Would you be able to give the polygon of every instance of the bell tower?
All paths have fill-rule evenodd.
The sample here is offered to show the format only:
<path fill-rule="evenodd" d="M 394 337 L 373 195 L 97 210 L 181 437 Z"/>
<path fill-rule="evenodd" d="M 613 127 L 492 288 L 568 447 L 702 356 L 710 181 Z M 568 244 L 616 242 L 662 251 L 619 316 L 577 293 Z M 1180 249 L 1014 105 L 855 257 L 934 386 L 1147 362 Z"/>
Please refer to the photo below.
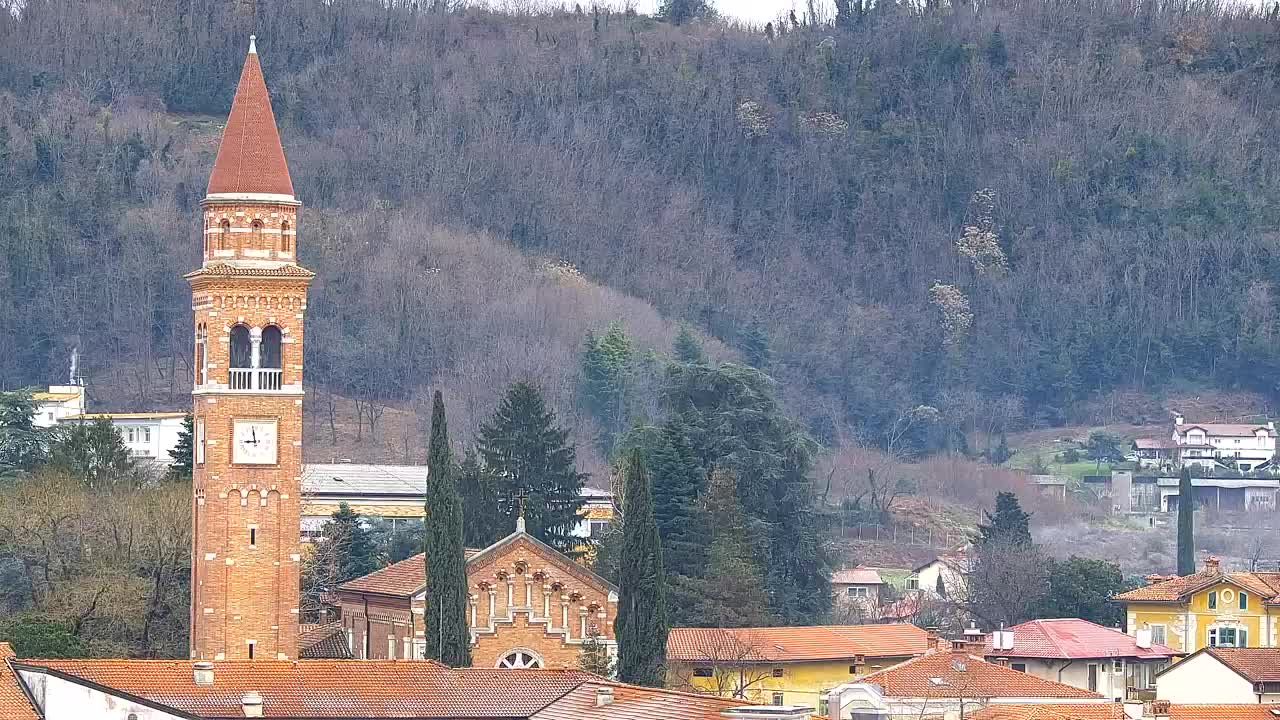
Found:
<path fill-rule="evenodd" d="M 307 287 L 314 274 L 296 264 L 298 203 L 294 193 L 253 37 L 202 204 L 202 267 L 186 275 L 191 285 L 195 335 L 193 406 L 194 436 L 191 658 L 198 660 L 249 659 L 296 659 L 300 588 L 300 494 L 302 453 L 303 341 Z"/>

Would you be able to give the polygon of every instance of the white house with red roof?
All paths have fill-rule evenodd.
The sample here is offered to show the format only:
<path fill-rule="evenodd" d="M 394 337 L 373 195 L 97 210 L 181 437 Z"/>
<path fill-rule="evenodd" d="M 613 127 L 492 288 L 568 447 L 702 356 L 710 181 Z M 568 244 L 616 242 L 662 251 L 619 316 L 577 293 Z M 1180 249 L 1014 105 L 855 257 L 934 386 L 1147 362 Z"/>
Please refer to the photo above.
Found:
<path fill-rule="evenodd" d="M 1150 631 L 1132 637 L 1121 631 L 1076 618 L 1033 620 L 993 633 L 987 640 L 982 653 L 986 659 L 1032 675 L 1098 693 L 1116 700 L 1150 699 L 1154 697 L 1156 675 L 1181 653 L 1171 648 L 1151 642 Z"/>
<path fill-rule="evenodd" d="M 1277 433 L 1274 422 L 1256 423 L 1188 423 L 1180 413 L 1175 416 L 1171 435 L 1167 441 L 1160 438 L 1140 438 L 1133 444 L 1139 456 L 1139 462 L 1144 466 L 1172 464 L 1193 465 L 1207 469 L 1233 467 L 1242 471 L 1250 471 L 1270 467 L 1275 456 Z"/>
<path fill-rule="evenodd" d="M 1188 704 L 1236 703 L 1241 704 L 1280 704 L 1280 648 L 1241 648 L 1211 647 L 1202 649 L 1161 673 L 1157 679 L 1157 698 L 1175 703 Z"/>

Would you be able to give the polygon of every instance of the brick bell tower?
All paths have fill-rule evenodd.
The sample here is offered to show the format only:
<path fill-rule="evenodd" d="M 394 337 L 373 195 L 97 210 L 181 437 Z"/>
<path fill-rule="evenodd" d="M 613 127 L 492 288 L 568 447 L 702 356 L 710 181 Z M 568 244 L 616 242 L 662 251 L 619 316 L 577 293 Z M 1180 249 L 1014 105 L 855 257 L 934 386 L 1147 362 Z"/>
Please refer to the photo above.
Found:
<path fill-rule="evenodd" d="M 303 331 L 307 287 L 314 274 L 296 265 L 296 235 L 298 208 L 253 37 L 202 204 L 203 267 L 185 276 L 192 286 L 195 335 L 193 533 L 190 658 L 198 660 L 296 659 L 300 592 L 300 495 L 302 451 Z"/>

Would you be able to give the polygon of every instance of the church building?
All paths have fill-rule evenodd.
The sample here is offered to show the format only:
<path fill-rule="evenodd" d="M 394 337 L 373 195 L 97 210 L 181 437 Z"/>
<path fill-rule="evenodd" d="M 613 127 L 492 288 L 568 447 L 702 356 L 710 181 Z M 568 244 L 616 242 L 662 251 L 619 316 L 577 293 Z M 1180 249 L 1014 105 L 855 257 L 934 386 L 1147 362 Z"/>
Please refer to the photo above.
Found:
<path fill-rule="evenodd" d="M 467 570 L 473 667 L 532 668 L 576 668 L 585 643 L 594 642 L 611 656 L 616 655 L 614 628 L 618 596 L 616 586 L 527 533 L 521 517 L 514 533 L 481 550 L 467 550 Z M 426 575 L 424 555 L 420 554 L 341 585 L 334 594 L 351 655 L 358 658 L 423 658 L 425 649 L 423 627 Z"/>

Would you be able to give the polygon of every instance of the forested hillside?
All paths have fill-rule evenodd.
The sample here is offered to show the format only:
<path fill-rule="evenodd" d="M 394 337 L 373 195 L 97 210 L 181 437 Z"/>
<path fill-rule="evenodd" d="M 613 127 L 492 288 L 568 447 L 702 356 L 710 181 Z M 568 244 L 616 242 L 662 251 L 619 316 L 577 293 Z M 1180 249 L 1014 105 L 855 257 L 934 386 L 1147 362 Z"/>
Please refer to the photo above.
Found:
<path fill-rule="evenodd" d="M 1088 395 L 1120 386 L 1154 389 L 1181 377 L 1272 392 L 1279 369 L 1276 200 L 1280 195 L 1280 39 L 1275 19 L 1184 3 L 1043 0 L 911 5 L 882 2 L 829 24 L 799 21 L 750 30 L 702 20 L 677 27 L 642 16 L 584 10 L 518 16 L 475 10 L 423 12 L 416 3 L 257 1 L 28 0 L 0 18 L 0 379 L 8 387 L 63 378 L 71 346 L 78 346 L 97 385 L 119 384 L 134 404 L 181 402 L 191 337 L 188 289 L 180 274 L 197 266 L 198 205 L 250 32 L 256 34 L 298 194 L 306 205 L 299 245 L 303 263 L 318 272 L 307 342 L 310 379 L 331 391 L 397 405 L 442 385 L 486 415 L 505 385 L 522 377 L 539 380 L 562 407 L 574 395 L 584 334 L 619 319 L 642 346 L 666 351 L 679 321 L 723 342 L 708 349 L 762 366 L 780 381 L 789 408 L 827 441 L 851 431 L 884 443 L 906 411 L 924 403 L 940 410 L 940 430 L 902 440 L 915 450 L 946 444 L 961 431 L 1059 423 Z"/>

